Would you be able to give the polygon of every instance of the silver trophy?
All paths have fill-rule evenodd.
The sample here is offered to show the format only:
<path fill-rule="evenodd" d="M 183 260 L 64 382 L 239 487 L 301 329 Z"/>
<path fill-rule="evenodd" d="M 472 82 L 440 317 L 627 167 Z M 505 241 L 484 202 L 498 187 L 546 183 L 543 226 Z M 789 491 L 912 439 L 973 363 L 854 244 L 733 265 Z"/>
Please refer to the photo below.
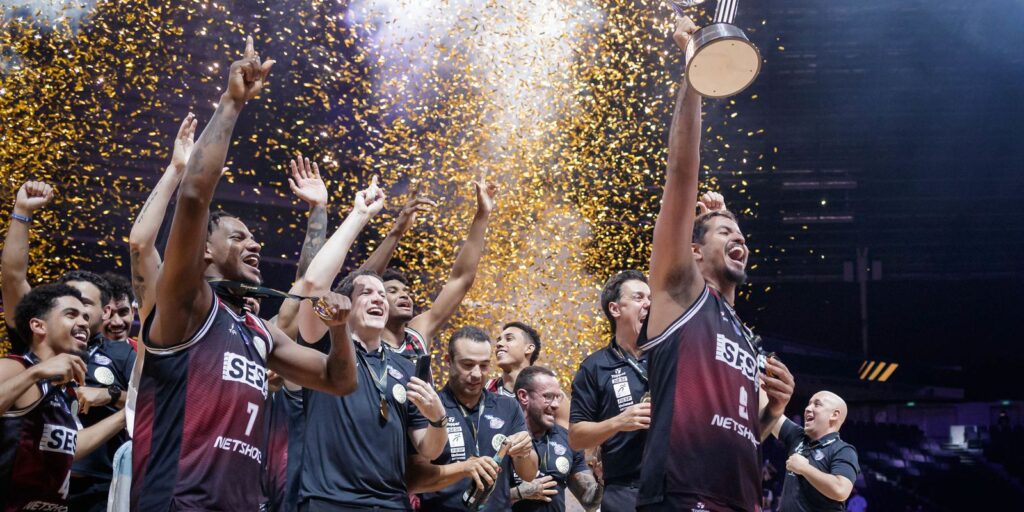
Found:
<path fill-rule="evenodd" d="M 761 58 L 759 52 L 740 28 L 732 24 L 736 14 L 738 0 L 719 0 L 715 12 L 713 23 L 698 30 L 690 39 L 685 50 L 686 62 L 685 76 L 689 86 L 705 97 L 724 98 L 737 94 L 745 89 L 756 79 L 761 67 Z M 664 0 L 681 16 L 686 16 L 685 9 L 703 2 L 703 0 Z"/>

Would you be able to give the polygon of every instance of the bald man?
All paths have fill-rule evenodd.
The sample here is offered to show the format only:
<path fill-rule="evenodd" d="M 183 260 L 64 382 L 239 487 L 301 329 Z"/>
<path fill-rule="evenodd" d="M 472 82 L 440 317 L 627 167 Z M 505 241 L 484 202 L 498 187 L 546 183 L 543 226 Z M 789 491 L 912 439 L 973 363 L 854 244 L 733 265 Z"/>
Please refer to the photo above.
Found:
<path fill-rule="evenodd" d="M 772 432 L 786 447 L 789 457 L 786 463 L 786 473 L 779 512 L 845 511 L 844 503 L 850 495 L 859 472 L 858 455 L 855 447 L 841 440 L 838 433 L 847 416 L 847 405 L 841 397 L 829 391 L 821 391 L 812 396 L 804 412 L 804 427 L 800 427 L 783 415 L 775 424 Z"/>

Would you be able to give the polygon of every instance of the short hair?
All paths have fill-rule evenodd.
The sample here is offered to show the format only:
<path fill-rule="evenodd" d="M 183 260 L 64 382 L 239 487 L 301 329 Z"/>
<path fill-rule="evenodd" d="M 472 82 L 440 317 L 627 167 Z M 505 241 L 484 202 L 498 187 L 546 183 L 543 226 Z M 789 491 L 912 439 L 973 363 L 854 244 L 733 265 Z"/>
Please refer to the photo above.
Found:
<path fill-rule="evenodd" d="M 77 289 L 69 285 L 61 283 L 54 283 L 40 286 L 33 289 L 20 300 L 15 309 L 16 330 L 22 339 L 27 343 L 31 343 L 33 338 L 30 323 L 31 319 L 45 317 L 56 305 L 58 299 L 69 295 L 82 301 L 82 295 Z"/>
<path fill-rule="evenodd" d="M 350 298 L 355 288 L 355 279 L 362 276 L 370 276 L 382 281 L 381 277 L 375 271 L 363 269 L 351 272 L 345 276 L 335 289 L 335 292 Z"/>
<path fill-rule="evenodd" d="M 133 290 L 129 279 L 121 275 L 111 272 L 107 272 L 101 275 L 108 282 L 111 298 L 111 300 L 118 300 L 124 298 L 130 303 L 134 300 Z"/>
<path fill-rule="evenodd" d="M 208 236 L 214 232 L 214 231 L 219 225 L 222 219 L 227 218 L 234 218 L 238 219 L 239 217 L 222 209 L 218 209 L 210 212 L 208 222 Z"/>
<path fill-rule="evenodd" d="M 101 304 L 98 306 L 102 307 L 109 303 L 111 299 L 111 287 L 109 282 L 98 274 L 89 271 L 81 270 L 72 270 L 64 274 L 58 279 L 57 283 L 64 284 L 71 282 L 88 282 L 94 285 L 100 290 L 101 298 Z"/>
<path fill-rule="evenodd" d="M 694 220 L 692 236 L 692 243 L 703 243 L 703 240 L 708 230 L 708 225 L 711 220 L 716 217 L 724 217 L 733 220 L 734 222 L 738 222 L 736 217 L 732 212 L 725 210 L 714 210 L 698 216 Z"/>
<path fill-rule="evenodd" d="M 383 282 L 395 280 L 400 282 L 406 286 L 410 286 L 410 282 L 405 274 L 393 268 L 388 267 L 383 273 L 380 277 Z"/>
<path fill-rule="evenodd" d="M 521 370 L 516 379 L 514 386 L 515 391 L 522 389 L 529 391 L 534 391 L 534 382 L 538 375 L 546 375 L 557 379 L 557 376 L 554 371 L 546 367 L 540 366 L 531 366 Z"/>
<path fill-rule="evenodd" d="M 632 269 L 627 269 L 616 274 L 608 279 L 605 284 L 600 295 L 601 307 L 611 326 L 613 333 L 616 327 L 616 321 L 610 312 L 609 303 L 616 302 L 621 298 L 621 291 L 622 287 L 625 282 L 635 280 L 647 283 L 647 278 L 642 272 Z"/>
<path fill-rule="evenodd" d="M 531 343 L 535 345 L 535 349 L 530 357 L 530 365 L 534 364 L 539 356 L 541 348 L 541 339 L 539 333 L 532 327 L 522 322 L 515 321 L 509 322 L 503 325 L 502 330 L 504 330 L 513 327 L 520 329 L 530 338 Z"/>
<path fill-rule="evenodd" d="M 454 346 L 456 340 L 465 338 L 475 342 L 490 343 L 491 341 L 490 336 L 481 328 L 474 326 L 464 326 L 455 331 L 450 337 L 448 343 L 448 354 L 450 358 L 454 358 Z"/>

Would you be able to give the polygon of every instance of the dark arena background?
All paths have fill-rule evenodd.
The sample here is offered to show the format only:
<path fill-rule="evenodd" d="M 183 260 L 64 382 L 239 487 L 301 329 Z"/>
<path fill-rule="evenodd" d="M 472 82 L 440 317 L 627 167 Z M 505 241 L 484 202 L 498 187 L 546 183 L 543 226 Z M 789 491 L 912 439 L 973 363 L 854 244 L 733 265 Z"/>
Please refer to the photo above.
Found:
<path fill-rule="evenodd" d="M 672 11 L 658 0 L 336 0 L 231 1 L 83 0 L 68 2 L 3 0 L 0 21 L 0 205 L 6 218 L 25 179 L 49 181 L 56 189 L 56 200 L 37 215 L 32 236 L 30 283 L 44 283 L 73 268 L 129 275 L 127 235 L 135 216 L 166 166 L 178 124 L 192 111 L 203 128 L 247 34 L 253 36 L 261 57 L 276 59 L 267 90 L 244 111 L 213 203 L 245 219 L 263 246 L 261 268 L 267 287 L 289 289 L 303 237 L 307 208 L 288 190 L 286 162 L 298 151 L 319 163 L 330 190 L 330 230 L 351 210 L 353 195 L 377 175 L 388 197 L 385 208 L 358 239 L 344 268 L 356 268 L 383 237 L 415 186 L 440 203 L 403 238 L 394 263 L 414 279 L 418 307 L 429 305 L 446 278 L 475 207 L 471 180 L 485 174 L 501 189 L 476 283 L 445 333 L 467 324 L 483 325 L 494 337 L 505 320 L 529 318 L 546 341 L 539 362 L 555 369 L 566 391 L 581 360 L 608 340 L 597 296 L 604 280 L 625 267 L 646 270 L 664 175 L 668 124 L 683 61 L 671 38 Z M 797 388 L 786 414 L 798 419 L 812 392 L 827 388 L 846 398 L 851 410 L 842 438 L 858 447 L 862 472 L 856 486 L 873 511 L 1020 510 L 1024 505 L 1024 334 L 1020 333 L 1024 296 L 1024 4 L 1018 0 L 971 2 L 947 0 L 771 0 L 740 2 L 736 21 L 760 50 L 764 67 L 753 86 L 729 100 L 705 99 L 701 189 L 720 191 L 739 219 L 752 253 L 736 310 L 793 371 Z M 786 459 L 777 442 L 765 442 L 765 488 L 779 493 Z M 709 22 L 713 0 L 693 11 L 699 24 Z M 265 302 L 262 317 L 272 317 L 280 303 Z"/>

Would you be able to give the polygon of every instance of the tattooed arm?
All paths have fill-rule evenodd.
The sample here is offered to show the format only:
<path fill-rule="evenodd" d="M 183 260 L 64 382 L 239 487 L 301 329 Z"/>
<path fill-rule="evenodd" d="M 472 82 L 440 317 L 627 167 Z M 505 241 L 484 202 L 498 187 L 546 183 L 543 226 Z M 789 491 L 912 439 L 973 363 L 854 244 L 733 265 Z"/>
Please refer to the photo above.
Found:
<path fill-rule="evenodd" d="M 588 511 L 595 510 L 600 506 L 603 495 L 603 487 L 599 485 L 591 471 L 581 471 L 571 475 L 568 484 L 569 489 L 574 495 L 583 507 Z"/>
<path fill-rule="evenodd" d="M 319 251 L 326 241 L 328 192 L 315 161 L 311 166 L 310 161 L 299 153 L 297 159 L 291 160 L 289 184 L 294 194 L 308 203 L 310 209 L 307 222 L 306 236 L 301 251 L 296 274 L 296 282 L 303 277 L 313 258 Z M 298 300 L 286 299 L 280 307 L 276 320 L 276 325 L 291 338 L 297 339 L 298 331 L 297 318 L 300 306 Z"/>
<path fill-rule="evenodd" d="M 194 144 L 194 135 L 197 122 L 190 112 L 182 122 L 174 142 L 171 161 L 139 212 L 133 224 L 129 237 L 130 259 L 133 291 L 139 306 L 140 322 L 144 321 L 153 308 L 155 291 L 153 285 L 161 264 L 161 259 L 156 247 L 156 240 L 171 198 L 184 175 L 186 166 Z"/>
<path fill-rule="evenodd" d="M 228 84 L 210 121 L 197 141 L 187 164 L 186 174 L 178 189 L 178 205 L 174 213 L 163 263 L 156 280 L 155 311 L 147 343 L 159 347 L 169 347 L 179 343 L 198 330 L 208 312 L 213 299 L 213 291 L 204 279 L 207 230 L 210 204 L 224 165 L 233 130 L 245 102 L 257 96 L 263 87 L 273 61 L 262 62 L 256 54 L 251 37 L 247 41 L 244 58 L 230 65 Z"/>

